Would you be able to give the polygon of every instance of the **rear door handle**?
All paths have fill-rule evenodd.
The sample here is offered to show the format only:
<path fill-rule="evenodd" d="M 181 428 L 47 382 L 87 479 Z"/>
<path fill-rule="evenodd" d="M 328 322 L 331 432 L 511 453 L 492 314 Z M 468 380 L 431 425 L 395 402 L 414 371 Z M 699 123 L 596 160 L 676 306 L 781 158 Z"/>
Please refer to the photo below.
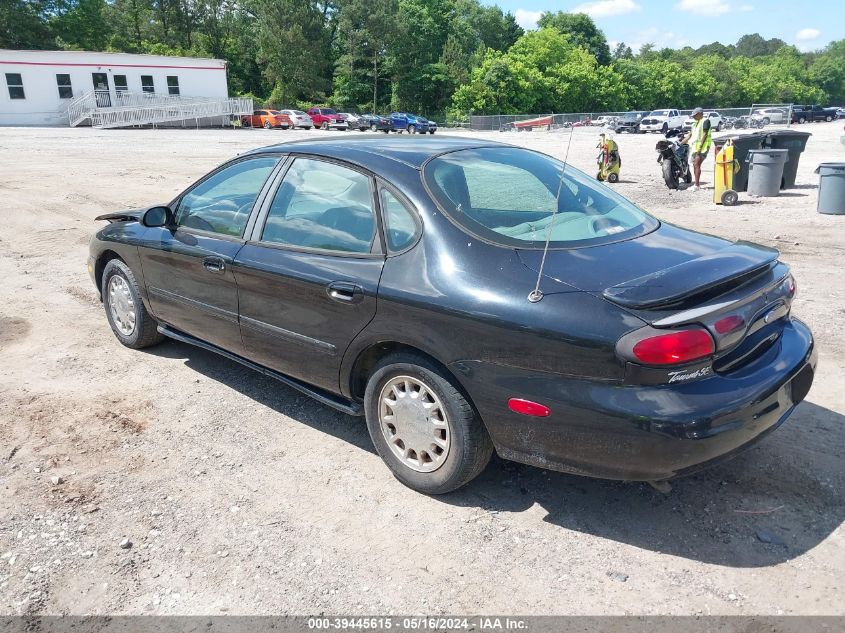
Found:
<path fill-rule="evenodd" d="M 225 264 L 224 260 L 220 257 L 215 256 L 211 256 L 203 259 L 203 267 L 207 270 L 211 272 L 218 273 L 222 273 L 225 269 Z"/>
<path fill-rule="evenodd" d="M 347 282 L 338 282 L 331 282 L 327 287 L 327 293 L 330 298 L 338 302 L 351 304 L 359 302 L 363 300 L 364 294 L 363 288 L 355 284 Z"/>

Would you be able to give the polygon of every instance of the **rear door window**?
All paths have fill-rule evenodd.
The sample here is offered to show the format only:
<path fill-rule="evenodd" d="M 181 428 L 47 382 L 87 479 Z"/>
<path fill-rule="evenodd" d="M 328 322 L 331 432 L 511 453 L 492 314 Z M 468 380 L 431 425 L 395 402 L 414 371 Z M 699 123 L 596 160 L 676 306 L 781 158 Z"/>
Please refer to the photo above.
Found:
<path fill-rule="evenodd" d="M 373 202 L 372 179 L 367 175 L 339 164 L 308 158 L 296 158 L 288 170 L 272 201 L 261 236 L 262 241 L 299 248 L 348 253 L 366 254 L 371 252 L 377 232 L 377 225 Z"/>

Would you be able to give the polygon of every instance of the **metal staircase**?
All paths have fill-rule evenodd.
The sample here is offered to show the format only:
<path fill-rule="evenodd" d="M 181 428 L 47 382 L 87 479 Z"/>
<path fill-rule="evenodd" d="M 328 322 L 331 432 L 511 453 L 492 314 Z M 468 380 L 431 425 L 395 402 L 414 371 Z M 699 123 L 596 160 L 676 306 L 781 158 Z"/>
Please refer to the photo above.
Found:
<path fill-rule="evenodd" d="M 143 126 L 236 115 L 253 114 L 253 104 L 251 99 L 239 98 L 221 98 L 187 97 L 123 91 L 113 95 L 106 91 L 89 91 L 73 99 L 68 105 L 65 112 L 69 126 L 73 127 L 89 122 L 93 128 L 114 128 Z"/>

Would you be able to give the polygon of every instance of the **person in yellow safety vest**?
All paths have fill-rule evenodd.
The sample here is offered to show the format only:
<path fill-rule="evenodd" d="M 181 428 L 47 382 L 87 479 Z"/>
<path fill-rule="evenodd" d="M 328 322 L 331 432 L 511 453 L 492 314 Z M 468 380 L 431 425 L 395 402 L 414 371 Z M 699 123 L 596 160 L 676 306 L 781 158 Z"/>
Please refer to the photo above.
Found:
<path fill-rule="evenodd" d="M 712 144 L 711 131 L 711 123 L 709 119 L 704 117 L 704 112 L 702 108 L 698 107 L 692 111 L 692 117 L 695 122 L 692 127 L 689 134 L 684 138 L 683 143 L 689 143 L 691 147 L 694 181 L 693 191 L 700 190 L 700 184 L 701 166 Z"/>

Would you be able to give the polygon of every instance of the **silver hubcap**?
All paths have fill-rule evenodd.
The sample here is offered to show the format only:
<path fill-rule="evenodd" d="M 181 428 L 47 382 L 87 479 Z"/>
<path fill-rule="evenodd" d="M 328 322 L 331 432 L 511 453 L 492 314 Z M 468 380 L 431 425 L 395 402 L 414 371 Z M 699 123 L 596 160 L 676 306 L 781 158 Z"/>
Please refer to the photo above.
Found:
<path fill-rule="evenodd" d="M 390 448 L 403 464 L 417 472 L 433 472 L 443 465 L 448 455 L 450 446 L 450 429 L 444 406 L 434 392 L 418 379 L 408 376 L 400 376 L 390 380 L 382 389 L 379 400 L 379 416 L 382 433 Z"/>
<path fill-rule="evenodd" d="M 108 290 L 109 307 L 113 322 L 122 335 L 126 336 L 131 335 L 135 328 L 136 318 L 135 303 L 127 281 L 120 275 L 115 274 L 109 279 Z"/>

